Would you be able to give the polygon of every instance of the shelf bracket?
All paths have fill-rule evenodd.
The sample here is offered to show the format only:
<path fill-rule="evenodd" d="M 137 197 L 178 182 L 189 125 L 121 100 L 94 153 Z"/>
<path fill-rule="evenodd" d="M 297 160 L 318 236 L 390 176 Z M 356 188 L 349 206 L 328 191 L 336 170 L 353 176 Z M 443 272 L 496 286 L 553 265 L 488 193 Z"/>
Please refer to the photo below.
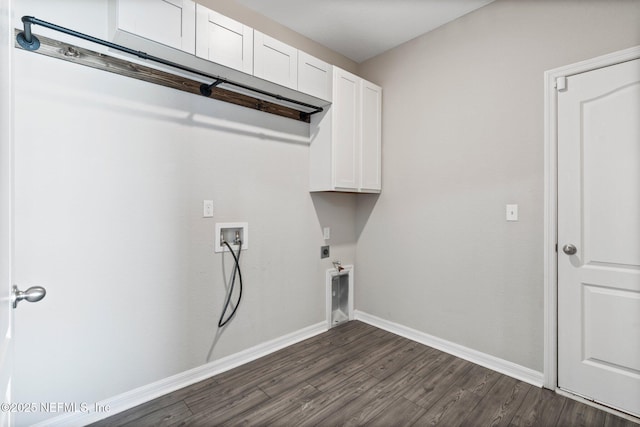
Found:
<path fill-rule="evenodd" d="M 223 83 L 222 79 L 218 79 L 209 85 L 203 83 L 200 87 L 200 91 L 203 96 L 210 97 L 212 94 L 212 89 L 217 86 Z"/>

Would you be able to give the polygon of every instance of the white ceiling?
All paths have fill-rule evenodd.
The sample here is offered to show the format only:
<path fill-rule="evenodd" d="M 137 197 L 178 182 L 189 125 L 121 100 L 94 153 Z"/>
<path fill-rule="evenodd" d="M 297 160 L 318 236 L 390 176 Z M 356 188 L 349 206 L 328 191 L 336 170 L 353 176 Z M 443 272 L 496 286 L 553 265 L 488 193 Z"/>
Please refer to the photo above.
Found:
<path fill-rule="evenodd" d="M 239 3 L 262 14 L 283 25 L 359 63 L 425 33 L 487 4 L 494 0 L 235 0 Z"/>

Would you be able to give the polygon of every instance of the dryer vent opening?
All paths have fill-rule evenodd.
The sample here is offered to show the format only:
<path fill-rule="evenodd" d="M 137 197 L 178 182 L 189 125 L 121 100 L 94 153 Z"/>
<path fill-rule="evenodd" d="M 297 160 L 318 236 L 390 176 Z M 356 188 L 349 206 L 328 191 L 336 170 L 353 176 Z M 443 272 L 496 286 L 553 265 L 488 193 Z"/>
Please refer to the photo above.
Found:
<path fill-rule="evenodd" d="M 327 277 L 328 281 L 327 286 L 327 317 L 328 327 L 331 328 L 353 319 L 353 298 L 352 267 L 346 266 L 339 269 L 332 269 L 328 271 Z"/>

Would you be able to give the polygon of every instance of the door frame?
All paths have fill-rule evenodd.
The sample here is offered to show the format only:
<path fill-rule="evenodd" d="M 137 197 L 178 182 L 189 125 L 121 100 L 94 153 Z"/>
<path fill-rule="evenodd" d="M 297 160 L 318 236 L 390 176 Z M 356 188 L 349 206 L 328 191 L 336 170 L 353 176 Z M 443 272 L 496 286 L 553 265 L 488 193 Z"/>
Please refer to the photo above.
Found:
<path fill-rule="evenodd" d="M 544 72 L 544 94 L 544 131 L 545 135 L 544 156 L 545 161 L 544 182 L 544 350 L 543 383 L 545 388 L 556 390 L 558 386 L 558 365 L 557 361 L 558 349 L 558 324 L 557 317 L 558 313 L 557 296 L 558 283 L 557 250 L 557 187 L 558 182 L 557 143 L 557 94 L 556 83 L 558 78 L 566 77 L 633 60 L 640 58 L 640 46 L 633 47 L 554 69 Z"/>
<path fill-rule="evenodd" d="M 11 304 L 12 268 L 13 232 L 13 86 L 13 31 L 12 26 L 13 0 L 0 0 L 0 56 L 0 109 L 0 236 L 4 236 L 0 240 L 0 393 L 3 402 L 10 403 L 12 399 L 11 383 L 13 364 L 13 311 Z M 12 425 L 14 416 L 8 411 L 3 411 L 0 415 L 0 426 Z"/>

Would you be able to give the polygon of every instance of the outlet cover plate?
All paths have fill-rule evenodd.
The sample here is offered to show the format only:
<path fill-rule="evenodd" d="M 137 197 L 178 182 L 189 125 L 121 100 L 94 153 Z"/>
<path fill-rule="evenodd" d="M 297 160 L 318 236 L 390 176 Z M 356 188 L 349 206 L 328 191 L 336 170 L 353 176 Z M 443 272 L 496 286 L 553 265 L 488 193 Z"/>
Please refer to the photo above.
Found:
<path fill-rule="evenodd" d="M 326 258 L 328 258 L 330 255 L 330 246 L 326 245 L 327 246 L 321 246 L 321 259 Z"/>

